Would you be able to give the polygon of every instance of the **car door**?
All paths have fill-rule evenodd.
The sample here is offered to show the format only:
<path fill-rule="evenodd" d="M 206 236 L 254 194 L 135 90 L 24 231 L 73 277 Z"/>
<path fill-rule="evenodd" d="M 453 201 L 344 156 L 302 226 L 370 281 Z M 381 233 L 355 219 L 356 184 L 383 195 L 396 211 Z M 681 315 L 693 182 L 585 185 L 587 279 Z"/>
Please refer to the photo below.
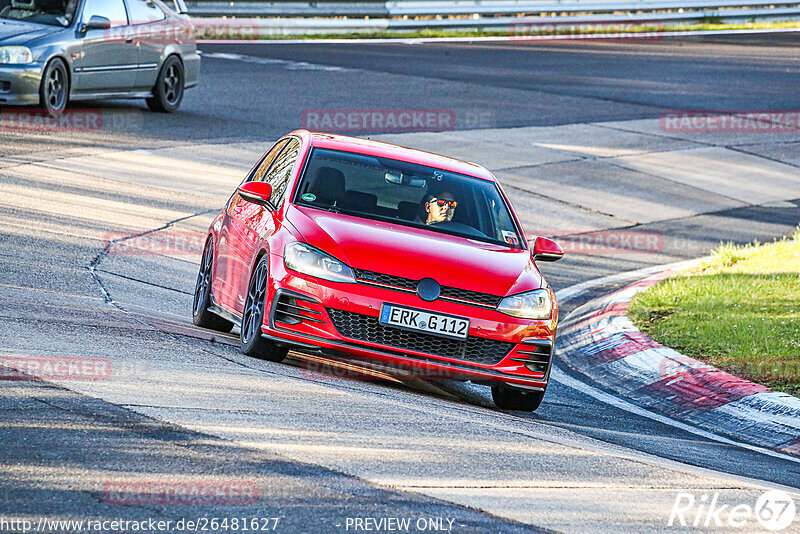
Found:
<path fill-rule="evenodd" d="M 231 288 L 236 288 L 240 283 L 234 278 L 241 275 L 242 269 L 235 266 L 237 259 L 232 257 L 233 252 L 239 245 L 240 239 L 238 225 L 232 233 L 232 225 L 235 220 L 243 216 L 242 212 L 247 210 L 247 206 L 253 204 L 244 201 L 236 191 L 228 201 L 216 245 L 216 273 L 212 286 L 212 292 L 216 303 L 222 305 L 230 310 L 235 310 L 235 291 Z M 244 182 L 262 179 L 287 142 L 287 139 L 281 139 L 266 153 L 251 171 Z M 249 273 L 245 275 L 249 282 Z"/>
<path fill-rule="evenodd" d="M 275 217 L 276 213 L 268 207 L 241 200 L 245 205 L 231 221 L 231 235 L 235 237 L 236 246 L 231 248 L 231 255 L 237 274 L 234 278 L 238 283 L 236 287 L 235 309 L 238 313 L 243 310 L 249 283 L 251 263 L 259 243 L 276 231 Z M 279 206 L 297 160 L 301 145 L 299 139 L 291 137 L 279 155 L 270 166 L 268 172 L 259 179 L 271 183 L 273 191 L 271 201 L 274 206 Z"/>
<path fill-rule="evenodd" d="M 128 10 L 131 25 L 139 46 L 139 67 L 137 71 L 135 86 L 140 90 L 152 89 L 155 85 L 162 59 L 164 49 L 170 39 L 174 39 L 174 32 L 168 27 L 167 16 L 160 6 L 152 0 L 125 0 Z"/>
<path fill-rule="evenodd" d="M 81 44 L 80 52 L 73 62 L 74 88 L 77 92 L 91 93 L 100 92 L 119 92 L 133 90 L 139 59 L 139 52 L 128 23 L 127 11 L 123 0 L 85 0 L 77 31 Z M 111 23 L 111 29 L 83 29 L 94 15 L 108 19 Z"/>

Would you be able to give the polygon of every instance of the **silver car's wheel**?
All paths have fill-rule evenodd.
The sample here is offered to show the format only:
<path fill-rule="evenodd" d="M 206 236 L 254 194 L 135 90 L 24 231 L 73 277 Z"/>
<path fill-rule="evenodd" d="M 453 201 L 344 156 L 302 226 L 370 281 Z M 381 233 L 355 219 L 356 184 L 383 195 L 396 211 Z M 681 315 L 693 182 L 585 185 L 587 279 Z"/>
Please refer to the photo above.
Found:
<path fill-rule="evenodd" d="M 165 62 L 159 74 L 156 84 L 153 90 L 153 96 L 147 99 L 147 103 L 150 108 L 155 111 L 166 112 L 172 112 L 178 109 L 182 101 L 184 90 L 184 72 L 183 67 L 179 59 L 174 56 L 170 56 Z"/>
<path fill-rule="evenodd" d="M 69 91 L 69 80 L 66 66 L 61 59 L 55 58 L 46 67 L 44 71 L 40 88 L 40 103 L 50 116 L 57 116 L 63 113 L 68 101 Z"/>

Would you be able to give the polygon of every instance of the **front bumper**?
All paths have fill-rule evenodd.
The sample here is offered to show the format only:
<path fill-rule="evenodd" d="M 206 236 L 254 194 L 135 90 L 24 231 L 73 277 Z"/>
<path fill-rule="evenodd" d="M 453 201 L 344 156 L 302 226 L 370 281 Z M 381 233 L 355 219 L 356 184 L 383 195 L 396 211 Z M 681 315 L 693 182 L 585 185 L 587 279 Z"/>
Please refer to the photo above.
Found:
<path fill-rule="evenodd" d="M 427 379 L 446 378 L 487 383 L 504 383 L 537 390 L 545 390 L 552 362 L 553 346 L 557 322 L 555 318 L 544 320 L 523 320 L 501 314 L 495 310 L 443 301 L 425 302 L 414 294 L 362 284 L 335 283 L 306 276 L 286 269 L 282 256 L 270 255 L 270 269 L 272 284 L 269 290 L 262 335 L 275 341 L 308 350 L 379 362 L 386 366 Z M 380 325 L 377 317 L 384 302 L 469 318 L 470 326 L 467 340 L 463 342 L 414 333 Z"/>
<path fill-rule="evenodd" d="M 38 105 L 40 102 L 39 90 L 43 72 L 43 65 L 34 63 L 22 65 L 10 65 L 4 64 L 0 65 L 0 105 Z"/>

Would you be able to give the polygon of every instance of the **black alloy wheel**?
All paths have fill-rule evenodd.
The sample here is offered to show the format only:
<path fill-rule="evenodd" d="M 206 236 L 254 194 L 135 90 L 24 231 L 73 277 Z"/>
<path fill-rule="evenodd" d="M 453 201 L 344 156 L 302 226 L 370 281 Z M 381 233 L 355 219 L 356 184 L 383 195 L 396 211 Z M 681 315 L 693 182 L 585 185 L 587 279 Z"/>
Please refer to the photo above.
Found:
<path fill-rule="evenodd" d="M 46 67 L 44 71 L 40 87 L 40 104 L 50 117 L 57 117 L 61 115 L 65 109 L 68 102 L 69 92 L 69 80 L 67 72 L 67 68 L 62 59 L 54 58 Z"/>
<path fill-rule="evenodd" d="M 212 303 L 211 290 L 213 271 L 213 256 L 214 252 L 212 239 L 210 237 L 206 243 L 203 254 L 200 267 L 197 278 L 193 302 L 193 323 L 198 326 L 224 332 L 230 332 L 235 324 L 213 313 L 209 309 Z"/>
<path fill-rule="evenodd" d="M 264 255 L 258 262 L 251 277 L 243 313 L 241 331 L 242 352 L 248 355 L 274 362 L 279 362 L 285 359 L 288 352 L 286 348 L 278 346 L 273 342 L 262 337 L 261 327 L 264 321 L 265 303 L 267 294 L 268 278 L 268 255 Z"/>

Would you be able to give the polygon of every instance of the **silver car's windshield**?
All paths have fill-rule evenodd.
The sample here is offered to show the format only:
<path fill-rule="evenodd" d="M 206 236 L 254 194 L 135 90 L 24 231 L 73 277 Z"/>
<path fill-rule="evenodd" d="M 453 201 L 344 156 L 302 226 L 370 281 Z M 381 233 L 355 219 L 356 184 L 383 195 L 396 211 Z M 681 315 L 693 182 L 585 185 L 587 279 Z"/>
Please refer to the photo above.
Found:
<path fill-rule="evenodd" d="M 381 220 L 513 247 L 524 248 L 523 239 L 496 184 L 492 182 L 448 171 L 392 159 L 326 149 L 314 148 L 294 197 L 294 203 L 370 219 Z"/>
<path fill-rule="evenodd" d="M 65 27 L 69 26 L 73 20 L 77 8 L 78 0 L 0 0 L 0 18 L 16 20 Z"/>

